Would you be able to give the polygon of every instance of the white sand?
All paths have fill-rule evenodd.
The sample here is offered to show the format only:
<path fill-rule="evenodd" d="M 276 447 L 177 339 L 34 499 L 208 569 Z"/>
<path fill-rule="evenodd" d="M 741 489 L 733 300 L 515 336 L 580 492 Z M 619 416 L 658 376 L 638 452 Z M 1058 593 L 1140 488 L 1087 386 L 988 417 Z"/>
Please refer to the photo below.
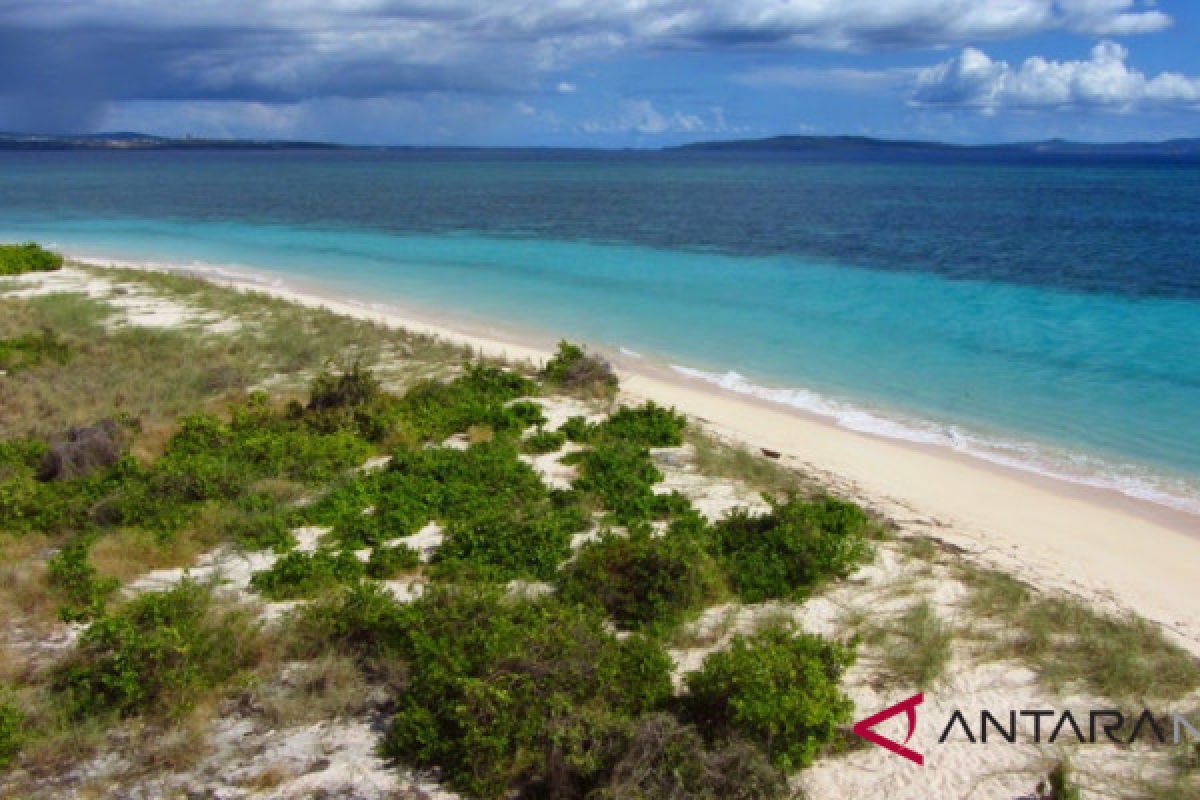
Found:
<path fill-rule="evenodd" d="M 951 451 L 846 430 L 820 417 L 724 391 L 709 384 L 690 380 L 641 362 L 620 368 L 624 401 L 635 402 L 650 398 L 700 419 L 717 433 L 752 448 L 768 447 L 783 453 L 782 463 L 809 471 L 837 490 L 889 516 L 905 531 L 930 535 L 962 548 L 979 560 L 1017 575 L 1039 587 L 1066 589 L 1109 610 L 1131 610 L 1164 626 L 1183 646 L 1200 653 L 1200 517 L 1168 509 L 1105 489 L 1085 487 L 1000 466 Z M 443 338 L 491 356 L 540 363 L 550 355 L 550 345 L 506 340 L 492 331 L 480 333 L 454 329 L 438 323 L 248 278 L 221 278 L 223 284 Z"/>

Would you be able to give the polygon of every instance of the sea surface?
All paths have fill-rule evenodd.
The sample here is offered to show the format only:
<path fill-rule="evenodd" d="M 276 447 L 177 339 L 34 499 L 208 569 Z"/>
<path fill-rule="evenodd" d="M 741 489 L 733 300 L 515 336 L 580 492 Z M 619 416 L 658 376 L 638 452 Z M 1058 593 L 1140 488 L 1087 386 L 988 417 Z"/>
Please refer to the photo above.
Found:
<path fill-rule="evenodd" d="M 40 240 L 76 254 L 211 268 L 233 267 L 329 285 L 357 298 L 575 339 L 671 365 L 687 375 L 829 416 L 846 427 L 954 448 L 980 457 L 1200 512 L 1200 166 L 1145 163 L 954 163 L 675 153 L 339 151 L 331 152 L 74 152 L 0 153 L 0 240 Z"/>

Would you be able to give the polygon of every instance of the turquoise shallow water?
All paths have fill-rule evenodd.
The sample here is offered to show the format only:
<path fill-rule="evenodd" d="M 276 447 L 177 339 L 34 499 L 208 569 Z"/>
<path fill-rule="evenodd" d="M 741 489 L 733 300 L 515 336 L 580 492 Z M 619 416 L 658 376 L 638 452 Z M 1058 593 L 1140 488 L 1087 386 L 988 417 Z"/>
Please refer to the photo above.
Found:
<path fill-rule="evenodd" d="M 664 250 L 638 246 L 491 237 L 469 234 L 419 236 L 273 225 L 93 219 L 44 221 L 0 228 L 0 238 L 34 237 L 77 252 L 188 265 L 257 268 L 342 288 L 346 294 L 384 304 L 451 309 L 455 316 L 500 321 L 664 359 L 690 375 L 833 417 L 848 427 L 966 450 L 991 459 L 1104 485 L 1187 508 L 1200 470 L 1200 385 L 1198 305 L 1189 299 L 1135 298 L 862 269 L 788 256 L 744 256 Z"/>

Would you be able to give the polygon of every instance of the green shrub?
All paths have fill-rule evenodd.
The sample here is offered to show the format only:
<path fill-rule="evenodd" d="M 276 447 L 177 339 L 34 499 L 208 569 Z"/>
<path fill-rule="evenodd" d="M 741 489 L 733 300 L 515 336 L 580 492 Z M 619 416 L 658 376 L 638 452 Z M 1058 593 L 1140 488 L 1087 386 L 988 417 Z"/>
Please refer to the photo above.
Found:
<path fill-rule="evenodd" d="M 364 661 L 397 654 L 406 633 L 406 618 L 393 596 L 377 584 L 362 582 L 299 607 L 288 617 L 289 637 L 293 657 L 314 658 L 331 651 L 355 656 Z"/>
<path fill-rule="evenodd" d="M 223 529 L 226 538 L 235 542 L 241 547 L 249 551 L 268 550 L 283 553 L 293 548 L 297 542 L 291 531 L 287 515 L 268 499 L 261 496 L 252 495 L 243 499 L 238 508 L 226 522 Z"/>
<path fill-rule="evenodd" d="M 353 480 L 329 494 L 310 509 L 307 518 L 315 524 L 331 525 L 338 541 L 347 547 L 366 547 L 413 534 L 435 518 L 443 525 L 446 537 L 434 560 L 443 572 L 481 570 L 498 579 L 550 577 L 558 564 L 569 556 L 571 535 L 587 527 L 588 519 L 573 497 L 566 502 L 550 492 L 534 469 L 520 460 L 514 439 L 499 439 L 460 450 L 452 448 L 399 449 L 385 470 Z"/>
<path fill-rule="evenodd" d="M 645 447 L 675 447 L 683 445 L 683 434 L 687 425 L 687 418 L 671 409 L 660 407 L 651 400 L 637 408 L 623 406 L 589 431 L 588 439 L 594 441 L 609 439 L 621 440 Z"/>
<path fill-rule="evenodd" d="M 543 425 L 547 420 L 540 405 L 530 401 L 521 400 L 507 404 L 506 408 L 524 428 Z"/>
<path fill-rule="evenodd" d="M 563 423 L 558 430 L 569 440 L 576 443 L 583 443 L 588 441 L 592 427 L 583 416 L 572 416 Z"/>
<path fill-rule="evenodd" d="M 589 354 L 581 347 L 565 341 L 559 342 L 556 354 L 546 363 L 541 376 L 546 383 L 559 388 L 575 391 L 581 391 L 598 396 L 611 396 L 618 388 L 618 379 L 609 364 L 599 357 Z"/>
<path fill-rule="evenodd" d="M 560 431 L 546 431 L 540 428 L 536 432 L 523 440 L 521 446 L 523 452 L 533 454 L 546 454 L 556 452 L 562 448 L 566 441 L 566 435 Z"/>
<path fill-rule="evenodd" d="M 0 370 L 9 373 L 36 366 L 48 361 L 65 364 L 70 357 L 70 349 L 53 330 L 44 329 L 37 333 L 29 333 L 19 336 L 0 340 Z"/>
<path fill-rule="evenodd" d="M 415 570 L 420 564 L 420 559 L 417 551 L 405 545 L 401 544 L 396 546 L 378 546 L 373 549 L 366 567 L 366 574 L 373 579 L 385 580 L 393 578 L 400 574 Z"/>
<path fill-rule="evenodd" d="M 757 748 L 743 741 L 730 741 L 710 749 L 694 727 L 680 724 L 678 720 L 668 714 L 650 714 L 640 721 L 602 788 L 587 797 L 597 800 L 658 800 L 662 798 L 687 798 L 691 800 L 777 800 L 789 796 L 786 778 Z"/>
<path fill-rule="evenodd" d="M 365 566 L 353 552 L 321 550 L 311 553 L 293 550 L 280 558 L 268 569 L 254 573 L 250 583 L 253 588 L 271 600 L 279 601 L 309 597 L 339 585 L 358 581 L 365 573 Z"/>
<path fill-rule="evenodd" d="M 221 612 L 214 607 L 209 590 L 187 580 L 169 591 L 147 593 L 136 598 L 120 611 L 98 617 L 83 634 L 75 650 L 55 673 L 52 683 L 73 718 L 93 717 L 110 713 L 128 716 L 147 711 L 171 713 L 192 706 L 202 691 L 213 688 L 256 660 L 256 630 L 242 612 Z"/>
<path fill-rule="evenodd" d="M 713 546 L 716 557 L 729 575 L 735 591 L 745 602 L 759 602 L 776 598 L 802 598 L 823 582 L 835 577 L 844 577 L 871 552 L 868 537 L 871 525 L 869 516 L 857 505 L 827 497 L 809 501 L 793 497 L 783 502 L 773 502 L 770 513 L 758 516 L 738 509 L 713 526 Z"/>
<path fill-rule="evenodd" d="M 23 244 L 0 244 L 0 276 L 11 276 L 34 272 L 56 271 L 63 266 L 63 257 L 56 253 L 45 250 L 38 244 L 31 242 Z"/>
<path fill-rule="evenodd" d="M 585 710 L 593 721 L 606 717 L 634 717 L 665 702 L 671 696 L 670 660 L 660 646 L 635 635 L 622 641 L 606 630 L 601 617 L 550 598 L 532 600 L 511 598 L 498 589 L 455 586 L 433 589 L 402 611 L 407 627 L 400 650 L 411 670 L 409 686 L 397 699 L 397 710 L 383 746 L 386 754 L 423 767 L 438 765 L 454 789 L 484 798 L 498 798 L 510 791 L 546 783 L 554 746 L 563 744 L 563 718 Z"/>
<path fill-rule="evenodd" d="M 563 463 L 579 465 L 579 476 L 572 485 L 575 489 L 592 496 L 600 506 L 611 511 L 618 522 L 625 525 L 687 511 L 691 504 L 681 495 L 657 495 L 652 487 L 664 477 L 651 460 L 648 451 L 640 445 L 619 440 L 603 442 L 589 449 L 570 454 L 562 459 Z"/>
<path fill-rule="evenodd" d="M 8 702 L 0 702 L 0 774 L 4 771 L 12 762 L 20 750 L 26 737 L 24 715 L 19 708 Z"/>
<path fill-rule="evenodd" d="M 623 628 L 667 633 L 688 615 L 718 601 L 725 590 L 723 575 L 705 550 L 703 541 L 684 526 L 676 525 L 663 536 L 651 536 L 643 529 L 626 536 L 609 533 L 583 547 L 560 575 L 558 585 L 565 601 L 598 605 Z"/>
<path fill-rule="evenodd" d="M 101 612 L 110 596 L 119 588 L 119 580 L 101 576 L 88 559 L 92 540 L 91 536 L 81 535 L 71 540 L 47 561 L 49 583 L 61 592 L 66 602 L 59 610 L 60 617 L 68 621 L 87 619 Z"/>
<path fill-rule="evenodd" d="M 289 416 L 294 419 L 302 419 L 317 431 L 324 433 L 351 431 L 371 442 L 381 442 L 392 430 L 400 416 L 399 399 L 383 391 L 378 379 L 360 362 L 356 362 L 350 367 L 337 374 L 323 370 L 314 380 L 307 405 L 302 408 L 297 405 L 290 409 Z"/>
<path fill-rule="evenodd" d="M 448 383 L 431 380 L 421 382 L 410 388 L 399 403 L 402 419 L 413 437 L 420 441 L 440 441 L 453 434 L 463 432 L 473 425 L 488 426 L 498 435 L 516 435 L 529 426 L 522 421 L 523 411 L 509 409 L 505 404 L 519 397 L 534 394 L 537 386 L 517 373 L 481 365 L 467 365 L 463 375 Z"/>
<path fill-rule="evenodd" d="M 686 676 L 687 694 L 683 700 L 690 718 L 713 740 L 739 735 L 762 746 L 776 765 L 789 773 L 809 765 L 822 747 L 851 716 L 854 704 L 838 688 L 843 671 L 855 658 L 852 650 L 814 635 L 796 632 L 786 627 L 776 625 L 749 636 L 736 635 L 729 647 L 706 658 L 701 669 Z"/>

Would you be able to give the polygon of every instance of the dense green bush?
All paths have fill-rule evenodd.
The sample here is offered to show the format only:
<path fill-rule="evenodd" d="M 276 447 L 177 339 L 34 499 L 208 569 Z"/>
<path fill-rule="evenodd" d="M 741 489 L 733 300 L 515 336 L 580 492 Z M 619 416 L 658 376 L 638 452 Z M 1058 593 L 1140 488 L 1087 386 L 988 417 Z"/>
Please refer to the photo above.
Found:
<path fill-rule="evenodd" d="M 611 396 L 618 388 L 618 380 L 610 365 L 599 357 L 589 354 L 581 347 L 565 341 L 559 342 L 556 354 L 546 363 L 541 375 L 542 379 L 549 385 L 572 391 L 579 391 L 598 396 Z"/>
<path fill-rule="evenodd" d="M 626 525 L 651 519 L 661 518 L 686 511 L 690 506 L 689 500 L 678 494 L 659 495 L 653 491 L 653 485 L 664 477 L 651 460 L 648 451 L 641 445 L 614 439 L 571 454 L 561 459 L 563 463 L 579 465 L 579 476 L 573 484 L 574 488 L 591 496 L 599 506 L 612 512 L 616 521 Z"/>
<path fill-rule="evenodd" d="M 560 575 L 558 584 L 564 600 L 600 606 L 623 628 L 664 633 L 672 629 L 689 614 L 719 601 L 725 591 L 724 578 L 691 524 L 676 524 L 663 536 L 653 536 L 640 527 L 627 536 L 610 533 L 584 546 Z"/>
<path fill-rule="evenodd" d="M 859 506 L 825 496 L 811 501 L 793 497 L 783 502 L 773 502 L 769 513 L 760 516 L 737 509 L 714 526 L 712 536 L 714 554 L 727 572 L 738 595 L 748 603 L 777 598 L 802 598 L 823 582 L 836 577 L 844 577 L 870 553 L 869 535 L 871 520 Z"/>
<path fill-rule="evenodd" d="M 63 257 L 56 253 L 45 250 L 38 244 L 31 242 L 23 244 L 0 244 L 0 276 L 11 276 L 34 272 L 54 271 L 60 269 L 63 263 Z"/>
<path fill-rule="evenodd" d="M 142 594 L 119 611 L 98 617 L 83 634 L 75 650 L 54 674 L 53 683 L 71 717 L 80 718 L 112 713 L 127 716 L 147 711 L 170 713 L 193 705 L 201 692 L 218 685 L 255 661 L 257 630 L 241 612 L 223 612 L 215 608 L 208 588 L 186 581 L 169 591 Z"/>
<path fill-rule="evenodd" d="M 562 448 L 566 441 L 566 435 L 560 431 L 546 431 L 540 428 L 522 441 L 521 448 L 523 452 L 533 454 L 544 454 L 556 452 Z"/>
<path fill-rule="evenodd" d="M 21 749 L 26 735 L 24 714 L 14 704 L 0 700 L 0 774 L 8 767 Z"/>
<path fill-rule="evenodd" d="M 380 545 L 373 548 L 366 566 L 366 574 L 373 579 L 385 580 L 393 578 L 401 574 L 415 570 L 420 564 L 420 559 L 417 551 L 404 544 L 393 546 Z"/>
<path fill-rule="evenodd" d="M 586 713 L 594 725 L 569 725 L 577 732 L 613 727 L 597 723 L 604 717 L 631 718 L 661 705 L 671 696 L 670 662 L 662 647 L 636 635 L 622 641 L 606 630 L 601 617 L 548 597 L 535 600 L 510 598 L 498 589 L 454 586 L 432 589 L 402 612 L 406 622 L 400 650 L 411 670 L 409 686 L 397 699 L 397 710 L 384 744 L 385 753 L 419 766 L 439 766 L 454 789 L 484 798 L 502 798 L 507 792 L 546 783 L 554 750 L 573 737 L 563 734 L 563 723 L 573 714 Z"/>
<path fill-rule="evenodd" d="M 288 618 L 289 636 L 293 655 L 302 658 L 313 658 L 324 655 L 330 650 L 368 661 L 397 654 L 406 633 L 406 617 L 392 595 L 376 583 L 360 582 L 299 607 Z"/>
<path fill-rule="evenodd" d="M 523 420 L 528 413 L 522 406 L 515 410 L 504 405 L 520 397 L 536 393 L 537 385 L 518 373 L 482 365 L 467 365 L 463 375 L 448 383 L 430 380 L 415 384 L 402 398 L 399 405 L 404 423 L 409 433 L 418 441 L 440 441 L 453 434 L 463 432 L 473 425 L 488 426 L 498 435 L 517 435 L 528 426 Z"/>
<path fill-rule="evenodd" d="M 70 348 L 53 330 L 44 329 L 36 333 L 28 333 L 18 336 L 0 340 L 0 370 L 9 373 L 36 366 L 48 361 L 65 364 L 70 356 Z"/>
<path fill-rule="evenodd" d="M 772 626 L 749 636 L 736 635 L 729 647 L 706 658 L 701 669 L 686 676 L 687 694 L 683 700 L 690 718 L 713 740 L 739 736 L 762 746 L 775 764 L 789 773 L 809 765 L 822 747 L 851 716 L 854 704 L 838 688 L 842 673 L 854 660 L 854 650 L 812 634 L 800 633 L 784 626 Z"/>
<path fill-rule="evenodd" d="M 319 432 L 353 431 L 368 441 L 381 442 L 392 430 L 400 415 L 399 398 L 385 392 L 377 378 L 359 362 L 337 374 L 324 370 L 314 379 L 307 406 L 292 405 L 288 415 L 294 419 L 301 419 Z"/>
<path fill-rule="evenodd" d="M 350 551 L 332 551 L 320 549 L 312 553 L 293 550 L 280 558 L 268 569 L 254 573 L 250 582 L 252 587 L 269 599 L 278 601 L 309 597 L 334 587 L 356 581 L 363 577 L 366 571 L 365 565 Z"/>
<path fill-rule="evenodd" d="M 687 425 L 687 418 L 672 409 L 663 408 L 650 401 L 637 408 L 623 406 L 589 430 L 588 438 L 593 441 L 602 441 L 606 439 L 616 439 L 647 447 L 675 447 L 683 445 L 683 434 Z"/>
<path fill-rule="evenodd" d="M 577 443 L 583 443 L 588 440 L 592 427 L 587 421 L 585 417 L 579 415 L 570 417 L 562 424 L 558 430 L 565 436 L 567 440 Z"/>
<path fill-rule="evenodd" d="M 399 449 L 385 470 L 350 481 L 316 503 L 306 514 L 310 522 L 332 526 L 335 538 L 345 547 L 366 547 L 413 534 L 434 519 L 443 525 L 446 539 L 434 558 L 443 571 L 480 570 L 499 579 L 549 577 L 559 563 L 569 556 L 571 535 L 585 528 L 589 520 L 577 503 L 564 502 L 547 488 L 535 470 L 520 460 L 514 439 L 499 439 L 460 450 L 453 448 Z"/>

